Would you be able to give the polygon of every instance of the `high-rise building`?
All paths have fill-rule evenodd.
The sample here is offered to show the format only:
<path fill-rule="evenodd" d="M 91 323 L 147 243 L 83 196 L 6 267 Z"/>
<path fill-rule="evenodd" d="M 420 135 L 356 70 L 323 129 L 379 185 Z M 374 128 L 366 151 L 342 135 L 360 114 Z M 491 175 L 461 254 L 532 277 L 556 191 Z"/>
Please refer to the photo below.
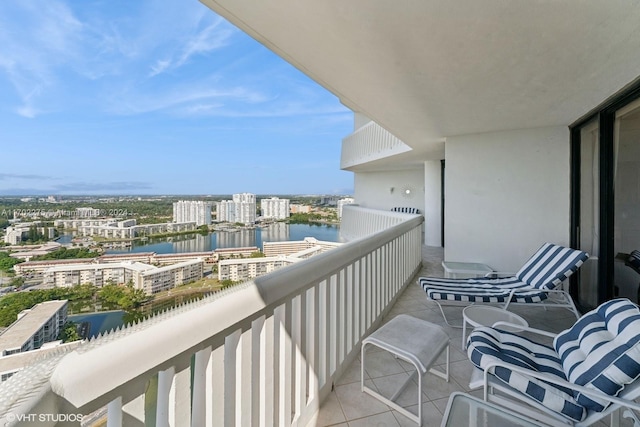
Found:
<path fill-rule="evenodd" d="M 207 225 L 211 224 L 211 219 L 212 203 L 204 201 L 179 201 L 173 203 L 173 221 L 179 223 L 195 222 L 196 226 Z"/>
<path fill-rule="evenodd" d="M 216 203 L 217 207 L 217 221 L 224 222 L 236 222 L 235 209 L 235 202 L 228 200 L 223 200 Z"/>
<path fill-rule="evenodd" d="M 287 219 L 290 215 L 290 211 L 289 207 L 290 201 L 289 199 L 280 199 L 277 197 L 273 197 L 268 199 L 262 199 L 261 202 L 262 217 L 266 218 L 279 219 Z"/>
<path fill-rule="evenodd" d="M 256 217 L 256 198 L 255 194 L 249 193 L 242 193 L 238 194 L 233 194 L 233 201 L 235 204 L 235 222 L 240 222 L 246 224 L 251 224 L 255 223 Z"/>

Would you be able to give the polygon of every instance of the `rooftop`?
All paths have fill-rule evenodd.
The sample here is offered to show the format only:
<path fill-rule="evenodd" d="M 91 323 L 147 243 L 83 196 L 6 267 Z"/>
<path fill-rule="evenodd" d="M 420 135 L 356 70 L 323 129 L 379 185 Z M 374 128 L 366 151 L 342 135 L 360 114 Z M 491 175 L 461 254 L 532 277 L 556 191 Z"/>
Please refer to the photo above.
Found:
<path fill-rule="evenodd" d="M 59 310 L 67 304 L 68 300 L 56 300 L 54 301 L 49 301 L 38 304 L 31 309 L 23 311 L 21 314 L 27 312 L 21 317 L 19 317 L 17 321 L 10 325 L 0 336 L 0 355 L 5 350 L 19 348 L 32 336 Z"/>

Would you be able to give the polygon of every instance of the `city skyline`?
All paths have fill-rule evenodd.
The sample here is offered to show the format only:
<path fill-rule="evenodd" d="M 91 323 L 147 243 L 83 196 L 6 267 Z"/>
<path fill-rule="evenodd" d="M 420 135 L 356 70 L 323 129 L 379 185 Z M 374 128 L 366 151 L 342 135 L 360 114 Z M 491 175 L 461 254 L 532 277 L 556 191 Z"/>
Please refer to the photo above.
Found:
<path fill-rule="evenodd" d="M 44 3 L 12 0 L 0 3 L 0 92 L 0 137 L 3 159 L 0 169 L 0 196 L 27 195 L 90 195 L 229 194 L 247 191 L 257 194 L 352 194 L 353 175 L 339 169 L 341 139 L 352 131 L 352 113 L 334 96 L 197 1 L 188 2 L 148 0 L 134 3 L 89 1 L 85 2 L 55 1 Z"/>

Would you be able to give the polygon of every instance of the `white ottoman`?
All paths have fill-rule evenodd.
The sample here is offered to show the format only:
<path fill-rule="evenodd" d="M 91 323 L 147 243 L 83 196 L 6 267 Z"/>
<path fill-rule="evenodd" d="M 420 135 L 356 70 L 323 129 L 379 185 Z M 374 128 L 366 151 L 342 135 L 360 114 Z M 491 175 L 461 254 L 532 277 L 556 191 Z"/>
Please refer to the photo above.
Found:
<path fill-rule="evenodd" d="M 421 402 L 422 390 L 422 377 L 428 371 L 444 379 L 449 382 L 449 337 L 442 327 L 408 315 L 399 315 L 384 325 L 362 341 L 361 358 L 361 390 L 375 397 L 420 425 L 422 421 L 422 406 Z M 374 345 L 413 365 L 417 369 L 394 394 L 390 399 L 364 385 L 365 358 L 365 349 L 366 345 Z M 418 412 L 417 416 L 394 402 L 417 373 L 418 379 Z M 446 363 L 444 371 L 438 371 L 430 367 L 446 349 Z"/>

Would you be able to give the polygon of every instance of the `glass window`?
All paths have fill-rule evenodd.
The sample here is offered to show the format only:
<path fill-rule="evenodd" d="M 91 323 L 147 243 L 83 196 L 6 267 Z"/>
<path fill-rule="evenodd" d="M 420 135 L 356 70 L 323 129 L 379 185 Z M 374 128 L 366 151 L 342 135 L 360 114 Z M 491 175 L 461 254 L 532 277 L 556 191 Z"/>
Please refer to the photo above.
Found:
<path fill-rule="evenodd" d="M 629 298 L 637 302 L 639 294 L 640 274 L 627 263 L 629 253 L 635 250 L 640 250 L 640 102 L 634 102 L 616 113 L 614 132 L 614 197 L 615 201 L 614 210 L 614 291 L 617 295 Z"/>
<path fill-rule="evenodd" d="M 600 151 L 598 122 L 595 120 L 581 128 L 580 141 L 580 211 L 579 234 L 579 249 L 585 251 L 590 254 L 590 258 L 579 271 L 579 284 L 578 299 L 581 306 L 587 308 L 592 308 L 598 305 L 597 285 L 598 281 L 598 264 L 600 229 L 600 217 L 599 213 L 600 205 L 600 172 L 599 163 Z"/>

